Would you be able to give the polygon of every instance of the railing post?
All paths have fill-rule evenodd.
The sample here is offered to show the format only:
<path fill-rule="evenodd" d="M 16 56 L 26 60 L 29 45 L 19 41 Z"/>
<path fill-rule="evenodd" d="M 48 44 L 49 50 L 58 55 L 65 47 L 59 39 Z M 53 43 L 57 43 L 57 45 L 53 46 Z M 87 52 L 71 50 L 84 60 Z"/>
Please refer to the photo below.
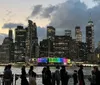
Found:
<path fill-rule="evenodd" d="M 14 75 L 13 73 L 12 85 L 13 85 L 14 79 Z"/>
<path fill-rule="evenodd" d="M 16 73 L 15 75 L 15 85 L 16 85 Z"/>
<path fill-rule="evenodd" d="M 2 84 L 3 85 L 4 85 L 4 81 L 3 74 L 1 74 L 2 82 L 1 80 Z"/>

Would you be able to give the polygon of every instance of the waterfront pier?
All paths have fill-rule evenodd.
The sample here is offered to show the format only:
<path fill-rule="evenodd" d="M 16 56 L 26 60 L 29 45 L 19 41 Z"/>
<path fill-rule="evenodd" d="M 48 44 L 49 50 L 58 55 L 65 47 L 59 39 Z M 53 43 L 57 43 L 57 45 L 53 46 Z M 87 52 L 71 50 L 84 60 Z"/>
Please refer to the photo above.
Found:
<path fill-rule="evenodd" d="M 20 79 L 21 74 L 13 74 L 13 81 L 12 85 L 21 85 L 20 82 L 21 82 Z M 38 80 L 37 85 L 42 85 L 42 81 L 41 83 L 42 79 L 42 74 L 37 74 L 37 82 Z M 85 77 L 86 85 L 88 85 L 89 82 L 88 79 L 90 76 L 91 75 L 85 75 Z M 0 74 L 0 85 L 3 85 L 3 74 Z M 72 85 L 70 83 L 73 83 L 72 76 L 71 74 L 70 76 L 69 83 L 69 85 Z M 28 75 L 27 78 L 28 80 Z"/>

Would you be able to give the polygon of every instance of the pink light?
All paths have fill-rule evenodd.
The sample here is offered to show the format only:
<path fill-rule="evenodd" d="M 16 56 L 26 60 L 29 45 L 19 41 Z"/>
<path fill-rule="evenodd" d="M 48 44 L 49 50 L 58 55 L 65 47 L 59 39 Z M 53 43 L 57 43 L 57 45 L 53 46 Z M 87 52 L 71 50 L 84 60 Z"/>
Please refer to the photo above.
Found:
<path fill-rule="evenodd" d="M 38 58 L 38 62 L 41 62 L 41 58 Z"/>
<path fill-rule="evenodd" d="M 63 58 L 63 62 L 66 63 L 67 61 L 67 59 L 65 58 Z"/>
<path fill-rule="evenodd" d="M 66 59 L 66 63 L 68 63 L 68 59 Z"/>

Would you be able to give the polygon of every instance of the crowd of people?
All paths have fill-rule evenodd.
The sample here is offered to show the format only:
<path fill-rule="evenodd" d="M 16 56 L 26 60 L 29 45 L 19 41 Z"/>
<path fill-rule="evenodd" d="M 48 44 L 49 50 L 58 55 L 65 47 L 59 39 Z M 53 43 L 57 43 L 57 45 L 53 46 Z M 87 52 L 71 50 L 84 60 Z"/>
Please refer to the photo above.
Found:
<path fill-rule="evenodd" d="M 21 81 L 21 85 L 37 85 L 36 82 L 36 74 L 33 70 L 33 66 L 30 66 L 30 68 L 28 74 L 26 72 L 26 68 L 24 65 L 21 69 L 21 77 L 20 75 Z M 11 65 L 6 65 L 8 66 L 5 66 L 3 78 L 3 85 L 14 85 L 12 84 L 13 82 L 13 75 L 11 69 Z M 27 79 L 27 75 L 29 78 L 29 82 Z"/>
<path fill-rule="evenodd" d="M 86 85 L 84 80 L 85 78 L 84 79 L 83 67 L 81 64 L 80 67 L 78 71 L 76 70 L 75 69 L 73 75 L 69 75 L 67 71 L 66 70 L 65 66 L 63 66 L 62 65 L 61 70 L 59 66 L 57 66 L 55 72 L 51 73 L 50 68 L 49 70 L 49 66 L 43 68 L 42 75 L 42 83 L 45 85 L 61 85 L 59 84 L 64 85 L 68 85 L 68 82 L 71 76 L 73 79 L 73 85 Z M 87 79 L 90 81 L 90 85 L 100 85 L 100 72 L 98 68 L 99 67 L 93 67 L 93 70 L 91 72 L 91 76 Z"/>
<path fill-rule="evenodd" d="M 68 81 L 70 77 L 68 74 L 68 72 L 66 70 L 65 66 L 63 66 L 62 65 L 61 70 L 59 66 L 56 66 L 56 68 L 55 72 L 51 73 L 50 68 L 49 70 L 49 66 L 45 67 L 44 66 L 42 73 L 42 83 L 45 85 L 60 85 L 61 82 L 61 85 L 68 85 Z M 74 76 L 75 76 L 75 75 L 74 74 Z M 76 76 L 77 76 L 77 75 L 76 74 Z"/>
<path fill-rule="evenodd" d="M 85 85 L 84 76 L 83 70 L 83 66 L 81 64 L 80 67 L 78 71 L 76 70 L 74 70 L 73 75 L 69 75 L 67 71 L 65 66 L 61 66 L 61 69 L 60 66 L 56 66 L 56 70 L 53 72 L 52 73 L 50 69 L 49 66 L 44 67 L 42 71 L 42 84 L 45 85 L 68 85 L 68 83 L 71 76 L 73 79 L 73 85 Z M 32 70 L 34 69 L 33 66 L 30 66 L 30 68 L 28 72 L 28 75 L 26 72 L 26 68 L 24 65 L 21 69 L 21 77 L 20 75 L 21 81 L 21 85 L 37 85 L 36 80 L 36 76 L 38 75 Z M 3 80 L 3 85 L 11 85 L 13 81 L 13 77 L 11 69 L 11 65 L 7 65 L 6 67 L 5 65 Z M 100 85 L 100 70 L 99 72 L 98 67 L 94 67 L 92 71 L 91 72 L 92 76 L 87 79 L 90 81 L 90 85 Z M 29 77 L 29 80 L 27 80 L 27 76 Z"/>

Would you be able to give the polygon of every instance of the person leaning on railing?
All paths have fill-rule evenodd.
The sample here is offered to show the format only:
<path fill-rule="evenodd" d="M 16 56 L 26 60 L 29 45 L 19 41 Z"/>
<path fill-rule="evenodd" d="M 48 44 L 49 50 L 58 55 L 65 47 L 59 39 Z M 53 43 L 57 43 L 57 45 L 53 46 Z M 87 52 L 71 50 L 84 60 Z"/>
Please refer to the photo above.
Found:
<path fill-rule="evenodd" d="M 3 82 L 4 85 L 11 85 L 13 81 L 13 77 L 11 69 L 11 65 L 7 65 L 4 71 Z"/>

